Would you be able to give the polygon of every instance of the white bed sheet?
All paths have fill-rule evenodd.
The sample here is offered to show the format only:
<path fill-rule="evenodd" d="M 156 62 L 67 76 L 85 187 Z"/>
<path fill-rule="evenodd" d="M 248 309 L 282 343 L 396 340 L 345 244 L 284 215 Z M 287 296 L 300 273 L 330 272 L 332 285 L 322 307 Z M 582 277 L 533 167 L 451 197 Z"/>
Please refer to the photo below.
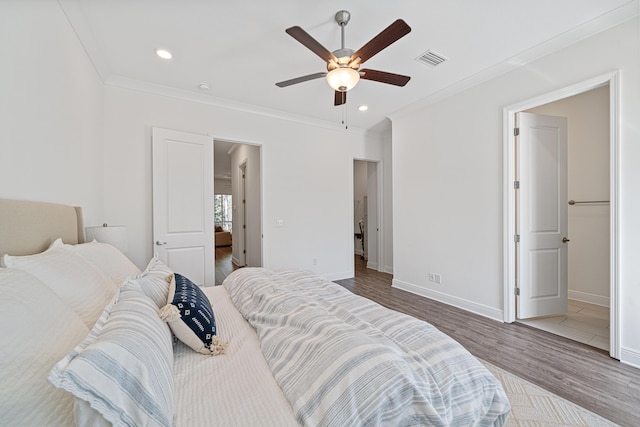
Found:
<path fill-rule="evenodd" d="M 260 344 L 255 332 L 236 309 L 230 299 L 227 290 L 222 286 L 203 288 L 213 307 L 220 338 L 230 341 L 226 355 L 209 356 L 198 353 L 178 341 L 174 350 L 174 375 L 176 391 L 176 427 L 186 426 L 271 426 L 275 427 L 298 426 L 291 408 L 286 398 L 274 379 L 260 349 Z"/>

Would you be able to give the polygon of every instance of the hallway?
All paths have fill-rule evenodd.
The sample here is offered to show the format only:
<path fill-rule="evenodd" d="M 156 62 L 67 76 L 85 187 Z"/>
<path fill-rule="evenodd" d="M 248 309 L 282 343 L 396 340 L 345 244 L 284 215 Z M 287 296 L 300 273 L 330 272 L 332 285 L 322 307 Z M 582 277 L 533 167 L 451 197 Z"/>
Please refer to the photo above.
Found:
<path fill-rule="evenodd" d="M 221 285 L 225 278 L 232 272 L 238 268 L 235 264 L 232 263 L 232 247 L 230 246 L 215 247 L 215 285 Z"/>

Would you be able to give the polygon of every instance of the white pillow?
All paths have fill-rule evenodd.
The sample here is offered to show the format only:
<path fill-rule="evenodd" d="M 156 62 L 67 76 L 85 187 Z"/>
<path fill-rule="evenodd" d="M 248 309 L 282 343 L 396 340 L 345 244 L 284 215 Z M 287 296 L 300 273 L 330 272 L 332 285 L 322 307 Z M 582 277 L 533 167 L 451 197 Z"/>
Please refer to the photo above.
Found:
<path fill-rule="evenodd" d="M 92 242 L 75 245 L 65 245 L 65 247 L 80 255 L 87 260 L 91 262 L 96 266 L 107 276 L 113 280 L 119 288 L 128 277 L 140 275 L 141 273 L 140 269 L 127 258 L 120 250 L 109 244 L 103 243 L 93 240 Z"/>
<path fill-rule="evenodd" d="M 90 329 L 118 289 L 113 281 L 103 274 L 99 269 L 79 255 L 66 249 L 61 239 L 57 239 L 47 250 L 39 254 L 26 256 L 17 256 L 3 255 L 2 261 L 5 266 L 22 270 L 36 277 L 50 288 L 54 293 L 74 310 Z"/>
<path fill-rule="evenodd" d="M 146 268 L 140 275 L 128 279 L 127 282 L 135 283 L 139 286 L 143 293 L 152 299 L 159 309 L 167 303 L 170 283 L 173 277 L 173 271 L 155 257 L 151 259 Z"/>
<path fill-rule="evenodd" d="M 125 282 L 114 299 L 105 309 L 86 339 L 51 369 L 49 380 L 54 386 L 67 391 L 88 405 L 79 402 L 76 406 L 76 420 L 95 419 L 95 410 L 107 421 L 115 425 L 142 426 L 172 426 L 174 410 L 173 351 L 171 334 L 168 326 L 159 319 L 155 304 L 133 284 Z"/>
<path fill-rule="evenodd" d="M 2 342 L 0 349 L 0 370 L 2 378 L 0 389 L 0 426 L 68 426 L 74 424 L 73 409 L 73 397 L 62 391 L 55 388 L 47 382 L 48 373 L 55 364 L 85 338 L 89 331 L 80 318 L 43 283 L 36 278 L 20 270 L 0 268 L 0 335 Z"/>

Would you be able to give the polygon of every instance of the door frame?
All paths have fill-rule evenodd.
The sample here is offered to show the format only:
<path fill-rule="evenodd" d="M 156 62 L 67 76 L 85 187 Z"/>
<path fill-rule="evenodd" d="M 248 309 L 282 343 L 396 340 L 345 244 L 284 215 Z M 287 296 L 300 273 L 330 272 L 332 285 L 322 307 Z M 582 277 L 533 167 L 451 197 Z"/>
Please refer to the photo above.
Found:
<path fill-rule="evenodd" d="M 237 265 L 241 267 L 247 266 L 247 208 L 246 185 L 246 172 L 248 160 L 249 159 L 245 158 L 240 162 L 237 169 L 238 185 L 238 194 L 241 200 L 237 202 L 238 210 L 238 215 L 240 219 L 240 231 L 241 236 L 238 240 L 240 243 L 239 253 Z"/>
<path fill-rule="evenodd" d="M 242 140 L 218 136 L 214 133 L 208 133 L 207 135 L 213 137 L 213 142 L 218 141 L 226 142 L 234 144 L 232 150 L 241 145 L 258 147 L 259 151 L 258 168 L 259 168 L 258 179 L 258 196 L 259 198 L 258 202 L 260 211 L 256 234 L 260 236 L 260 241 L 259 245 L 260 253 L 260 266 L 264 266 L 264 261 L 265 257 L 264 252 L 264 223 L 265 223 L 263 202 L 264 198 L 264 144 L 258 141 Z M 239 165 L 247 165 L 247 159 L 245 158 L 240 161 Z M 232 261 L 235 263 L 239 261 L 238 259 L 232 257 Z M 246 252 L 244 255 L 244 262 L 246 265 Z M 232 174 L 238 172 L 232 168 Z M 246 237 L 246 229 L 242 232 Z M 215 174 L 215 167 L 214 169 L 214 176 Z"/>
<path fill-rule="evenodd" d="M 614 71 L 576 84 L 504 107 L 503 112 L 503 254 L 503 316 L 505 322 L 511 323 L 516 321 L 516 297 L 515 293 L 516 263 L 516 245 L 514 239 L 516 227 L 515 219 L 516 209 L 516 200 L 514 188 L 515 174 L 515 138 L 513 130 L 515 126 L 515 113 L 579 94 L 609 84 L 610 162 L 610 356 L 620 360 L 620 290 L 619 286 L 620 256 L 619 222 L 620 142 L 619 104 L 620 98 L 620 71 Z"/>
<path fill-rule="evenodd" d="M 353 157 L 351 164 L 351 177 L 352 187 L 351 196 L 352 202 L 350 203 L 351 207 L 350 216 L 350 222 L 353 223 L 355 214 L 353 205 L 353 200 L 354 196 L 353 191 L 353 183 L 355 178 L 354 173 L 354 161 L 361 161 L 375 164 L 376 184 L 376 204 L 377 226 L 376 238 L 377 242 L 377 249 L 376 253 L 377 257 L 377 264 L 375 270 L 380 272 L 384 272 L 384 253 L 385 255 L 384 242 L 383 193 L 383 161 L 364 158 Z M 352 249 L 351 251 L 350 257 L 353 258 Z M 353 264 L 351 259 L 349 262 Z M 355 275 L 355 270 L 353 272 Z"/>

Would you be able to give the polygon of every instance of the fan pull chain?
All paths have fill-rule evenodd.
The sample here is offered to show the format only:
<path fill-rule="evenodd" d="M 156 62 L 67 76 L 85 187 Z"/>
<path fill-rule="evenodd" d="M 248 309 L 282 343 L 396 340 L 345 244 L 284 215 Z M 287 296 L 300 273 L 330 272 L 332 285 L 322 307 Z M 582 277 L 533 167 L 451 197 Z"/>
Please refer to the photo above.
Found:
<path fill-rule="evenodd" d="M 347 111 L 347 107 L 346 103 L 342 105 L 343 109 L 343 114 L 342 123 L 345 127 L 345 129 L 348 129 L 348 122 Z"/>

